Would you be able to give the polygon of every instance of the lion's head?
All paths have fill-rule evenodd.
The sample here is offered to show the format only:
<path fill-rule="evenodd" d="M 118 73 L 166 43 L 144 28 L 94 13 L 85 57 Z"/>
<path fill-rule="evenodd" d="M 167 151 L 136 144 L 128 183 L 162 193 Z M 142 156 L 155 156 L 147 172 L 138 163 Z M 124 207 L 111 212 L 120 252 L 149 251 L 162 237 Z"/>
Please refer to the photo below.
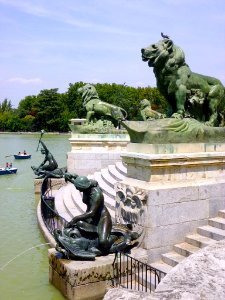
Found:
<path fill-rule="evenodd" d="M 79 88 L 78 87 L 77 93 L 81 95 L 82 99 L 84 105 L 88 102 L 93 99 L 99 99 L 99 97 L 96 89 L 93 85 L 89 84 L 87 84 L 83 86 Z"/>
<path fill-rule="evenodd" d="M 175 45 L 174 44 L 172 40 L 168 39 L 163 39 L 156 43 L 149 46 L 145 48 L 141 49 L 142 57 L 142 61 L 147 61 L 149 66 L 152 67 L 157 70 L 158 69 L 163 69 L 170 70 L 178 67 L 184 64 L 185 58 L 184 52 L 180 48 Z"/>
<path fill-rule="evenodd" d="M 141 109 L 143 109 L 147 107 L 151 107 L 150 101 L 146 99 L 142 99 L 144 100 L 141 100 L 140 105 Z"/>

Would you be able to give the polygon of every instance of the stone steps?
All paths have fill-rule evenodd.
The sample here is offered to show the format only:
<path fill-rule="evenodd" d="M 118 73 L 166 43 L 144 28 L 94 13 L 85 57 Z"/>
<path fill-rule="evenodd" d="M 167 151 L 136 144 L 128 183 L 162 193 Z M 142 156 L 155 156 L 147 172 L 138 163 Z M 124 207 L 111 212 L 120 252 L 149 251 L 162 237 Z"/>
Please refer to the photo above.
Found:
<path fill-rule="evenodd" d="M 118 181 L 122 181 L 125 177 L 125 175 L 123 175 L 123 170 L 122 172 L 119 168 L 118 170 L 118 165 L 116 168 L 116 165 L 109 165 L 108 168 L 110 175 Z"/>
<path fill-rule="evenodd" d="M 116 194 L 114 190 L 107 182 L 103 176 L 105 176 L 100 172 L 95 172 L 94 177 L 95 181 L 96 180 L 103 191 L 104 193 L 113 198 L 114 198 Z"/>
<path fill-rule="evenodd" d="M 147 292 L 149 293 L 155 291 L 155 289 L 158 284 L 165 276 L 166 275 L 161 273 L 161 274 L 157 271 L 150 270 L 143 266 L 143 269 L 140 264 L 135 270 L 134 265 L 133 267 L 133 272 L 125 275 L 123 278 L 123 276 L 119 279 L 121 280 L 120 285 L 123 288 L 130 289 L 134 291 L 138 291 Z"/>
<path fill-rule="evenodd" d="M 204 225 L 206 226 L 199 227 L 197 230 L 198 233 L 202 235 L 218 241 L 224 239 L 225 239 L 225 230 L 219 229 L 209 225 Z"/>
<path fill-rule="evenodd" d="M 83 202 L 82 200 L 82 196 L 80 192 L 76 189 L 72 183 L 69 183 L 68 186 L 68 188 L 70 192 L 71 197 L 69 199 L 69 194 L 67 201 L 66 200 L 65 204 L 69 202 L 70 202 L 72 207 L 72 205 L 74 206 L 74 210 L 78 212 L 74 215 L 73 216 L 77 215 L 82 214 L 86 211 L 86 206 Z"/>
<path fill-rule="evenodd" d="M 192 234 L 187 235 L 184 243 L 179 243 L 173 246 L 173 250 L 167 253 L 161 255 L 161 259 L 153 263 L 150 263 L 151 266 L 163 272 L 168 273 L 171 269 L 171 268 L 175 266 L 188 256 L 196 252 L 201 248 L 205 247 L 220 240 L 225 239 L 225 210 L 220 210 L 218 213 L 218 217 L 212 218 L 208 220 L 208 225 L 202 226 L 197 228 L 197 232 Z"/>
<path fill-rule="evenodd" d="M 126 168 L 121 162 L 117 162 L 116 165 L 110 165 L 109 168 L 105 168 L 100 171 L 95 173 L 88 176 L 88 178 L 96 180 L 99 184 L 103 192 L 105 204 L 108 209 L 114 223 L 115 219 L 115 198 L 116 194 L 114 188 L 115 183 L 122 180 L 125 176 L 126 172 Z M 86 205 L 82 201 L 82 196 L 80 192 L 76 189 L 72 183 L 68 183 L 64 187 L 57 191 L 56 207 L 56 211 L 61 215 L 68 221 L 75 216 L 84 213 L 86 210 Z"/>
<path fill-rule="evenodd" d="M 185 239 L 186 242 L 197 247 L 202 248 L 203 248 L 215 242 L 215 240 L 209 238 L 196 233 L 195 233 L 191 235 L 187 235 Z"/>
<path fill-rule="evenodd" d="M 115 219 L 115 200 L 110 197 L 107 195 L 103 193 L 104 195 L 104 201 L 105 205 L 109 211 L 113 219 Z"/>
<path fill-rule="evenodd" d="M 114 185 L 117 181 L 114 177 L 110 176 L 112 175 L 110 174 L 108 169 L 106 168 L 107 169 L 102 169 L 101 171 L 101 175 L 103 179 L 106 183 L 109 186 L 113 189 L 114 189 Z"/>
<path fill-rule="evenodd" d="M 225 210 L 220 210 L 218 214 L 218 217 L 225 218 Z"/>
<path fill-rule="evenodd" d="M 185 257 L 183 255 L 176 253 L 178 252 L 172 251 L 161 255 L 162 259 L 163 262 L 173 267 L 175 266 L 182 261 Z"/>
<path fill-rule="evenodd" d="M 220 229 L 225 230 L 225 218 L 219 217 L 218 215 L 218 217 L 211 219 L 209 219 L 209 225 Z"/>
<path fill-rule="evenodd" d="M 155 273 L 149 270 L 145 271 L 145 269 L 143 270 L 141 270 L 132 275 L 133 280 L 131 286 L 131 282 L 128 282 L 128 289 L 131 289 L 135 291 L 141 291 L 151 293 L 149 292 L 154 292 L 156 287 L 156 283 L 158 285 L 159 281 L 158 283 L 157 277 L 155 277 Z M 126 285 L 125 288 L 127 288 Z"/>
<path fill-rule="evenodd" d="M 122 161 L 119 161 L 115 163 L 115 166 L 118 171 L 124 176 L 126 177 L 127 175 L 127 169 L 125 165 L 124 165 Z"/>
<path fill-rule="evenodd" d="M 199 247 L 193 245 L 186 242 L 182 243 L 181 243 L 174 245 L 174 248 L 173 246 L 174 251 L 183 256 L 187 257 L 192 254 L 198 251 L 199 249 Z"/>
<path fill-rule="evenodd" d="M 55 209 L 58 214 L 62 217 L 68 221 L 72 218 L 71 217 L 68 213 L 67 207 L 66 209 L 63 199 L 64 197 L 64 193 L 65 191 L 67 186 L 62 186 L 58 191 L 55 196 Z"/>
<path fill-rule="evenodd" d="M 152 267 L 157 269 L 167 274 L 170 270 L 172 270 L 173 267 L 170 265 L 166 263 L 161 259 L 162 260 L 159 260 L 155 262 L 150 264 Z"/>

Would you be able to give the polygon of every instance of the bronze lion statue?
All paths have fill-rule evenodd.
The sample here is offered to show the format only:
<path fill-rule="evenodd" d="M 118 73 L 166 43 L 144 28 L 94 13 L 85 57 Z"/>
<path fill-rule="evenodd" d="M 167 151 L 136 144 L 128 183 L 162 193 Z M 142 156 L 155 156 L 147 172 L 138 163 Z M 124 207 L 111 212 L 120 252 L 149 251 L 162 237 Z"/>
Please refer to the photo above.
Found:
<path fill-rule="evenodd" d="M 140 101 L 140 113 L 143 120 L 145 121 L 147 120 L 160 119 L 165 117 L 166 116 L 156 111 L 151 108 L 151 104 L 149 100 L 145 99 L 144 99 Z"/>
<path fill-rule="evenodd" d="M 78 89 L 78 93 L 80 94 L 82 98 L 83 104 L 87 112 L 86 118 L 86 122 L 88 123 L 97 119 L 104 117 L 111 119 L 117 123 L 121 121 L 126 119 L 127 115 L 126 111 L 122 108 L 111 104 L 100 100 L 97 92 L 94 86 L 90 84 L 86 84 Z"/>
<path fill-rule="evenodd" d="M 225 101 L 224 88 L 222 84 L 218 79 L 192 72 L 191 70 L 185 61 L 185 55 L 182 49 L 174 44 L 172 40 L 168 38 L 164 38 L 158 42 L 149 46 L 149 47 L 141 49 L 142 56 L 142 60 L 148 62 L 149 67 L 152 67 L 156 78 L 158 88 L 161 93 L 167 100 L 171 107 L 171 111 L 170 116 L 176 118 L 191 117 L 211 126 L 221 126 L 225 107 Z"/>

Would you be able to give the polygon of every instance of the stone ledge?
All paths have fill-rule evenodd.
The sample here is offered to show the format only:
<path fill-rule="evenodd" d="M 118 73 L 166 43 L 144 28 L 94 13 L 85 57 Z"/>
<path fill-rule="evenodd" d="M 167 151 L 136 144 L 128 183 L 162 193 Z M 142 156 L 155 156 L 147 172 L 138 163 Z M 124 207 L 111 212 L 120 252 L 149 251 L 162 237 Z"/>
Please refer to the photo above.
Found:
<path fill-rule="evenodd" d="M 157 154 L 188 153 L 210 152 L 224 152 L 225 150 L 225 143 L 180 143 L 158 144 L 145 144 L 133 143 L 129 143 L 127 146 L 127 152 L 143 153 L 148 154 Z"/>
<path fill-rule="evenodd" d="M 127 166 L 127 177 L 149 182 L 166 181 L 179 181 L 194 180 L 224 177 L 225 173 L 224 165 L 225 163 L 225 152 L 209 152 L 189 153 L 155 154 L 136 153 L 128 152 L 126 153 L 121 153 L 122 160 Z"/>

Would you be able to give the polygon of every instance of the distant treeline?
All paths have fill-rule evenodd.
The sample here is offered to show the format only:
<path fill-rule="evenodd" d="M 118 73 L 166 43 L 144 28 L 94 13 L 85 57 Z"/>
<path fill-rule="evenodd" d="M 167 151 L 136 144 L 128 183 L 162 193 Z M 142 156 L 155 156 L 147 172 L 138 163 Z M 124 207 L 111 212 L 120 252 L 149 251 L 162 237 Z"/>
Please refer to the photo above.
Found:
<path fill-rule="evenodd" d="M 11 101 L 5 98 L 0 104 L 0 131 L 8 131 L 12 132 L 25 131 L 32 131 L 36 132 L 43 129 L 50 132 L 67 132 L 70 130 L 68 125 L 71 118 L 85 118 L 86 114 L 85 108 L 83 107 L 81 97 L 77 92 L 78 88 L 86 84 L 82 82 L 77 82 L 73 84 L 71 82 L 66 93 L 58 93 L 58 88 L 42 90 L 38 95 L 27 96 L 19 102 L 18 108 L 12 108 Z M 141 120 L 140 113 L 140 101 L 145 98 L 151 101 L 152 108 L 160 112 L 165 113 L 168 109 L 167 104 L 164 98 L 159 92 L 157 88 L 145 87 L 146 88 L 138 87 L 136 88 L 125 85 L 115 84 L 101 84 L 93 84 L 97 91 L 101 100 L 124 108 L 128 114 L 128 120 Z"/>

